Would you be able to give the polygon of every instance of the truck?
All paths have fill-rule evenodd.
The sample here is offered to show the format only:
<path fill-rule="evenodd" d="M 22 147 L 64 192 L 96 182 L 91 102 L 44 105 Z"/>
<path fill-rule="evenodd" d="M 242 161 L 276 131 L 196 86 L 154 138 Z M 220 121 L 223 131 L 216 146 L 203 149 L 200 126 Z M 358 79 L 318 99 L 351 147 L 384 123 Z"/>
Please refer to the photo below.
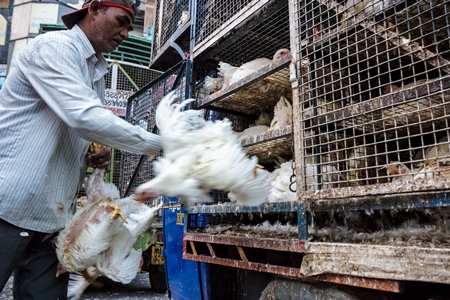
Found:
<path fill-rule="evenodd" d="M 163 214 L 164 250 L 168 286 L 174 299 L 450 299 L 449 181 L 450 133 L 448 124 L 450 107 L 450 35 L 449 24 L 450 0 L 268 0 L 254 1 L 158 0 L 156 4 L 151 68 L 165 72 L 158 80 L 150 83 L 129 104 L 131 120 L 147 124 L 148 131 L 155 128 L 152 114 L 159 100 L 171 90 L 177 90 L 181 99 L 195 97 L 193 109 L 201 110 L 207 120 L 229 118 L 236 133 L 258 125 L 262 113 L 278 115 L 277 105 L 282 95 L 292 107 L 292 122 L 267 130 L 239 141 L 249 156 L 257 156 L 260 164 L 273 174 L 269 199 L 257 208 L 229 201 L 226 191 L 210 191 L 214 203 L 186 206 L 175 199 L 167 198 Z M 290 56 L 257 69 L 234 84 L 218 86 L 213 91 L 204 85 L 208 79 L 224 80 L 220 64 L 225 62 L 237 67 L 258 58 L 271 58 L 276 51 L 283 48 L 290 49 Z"/>

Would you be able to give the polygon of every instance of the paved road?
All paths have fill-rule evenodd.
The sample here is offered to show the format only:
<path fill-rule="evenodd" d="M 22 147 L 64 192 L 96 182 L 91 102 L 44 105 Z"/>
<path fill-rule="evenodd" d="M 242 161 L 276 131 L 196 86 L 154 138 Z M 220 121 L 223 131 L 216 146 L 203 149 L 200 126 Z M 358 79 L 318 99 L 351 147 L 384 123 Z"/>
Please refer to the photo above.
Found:
<path fill-rule="evenodd" d="M 81 300 L 104 300 L 111 299 L 134 300 L 169 300 L 169 298 L 166 294 L 156 293 L 152 292 L 149 282 L 148 273 L 140 273 L 129 285 L 124 285 L 108 281 L 101 281 L 105 284 L 100 289 L 96 288 L 90 287 L 84 294 Z M 10 279 L 4 289 L 2 293 L 0 293 L 0 300 L 13 300 L 12 293 L 12 279 Z"/>

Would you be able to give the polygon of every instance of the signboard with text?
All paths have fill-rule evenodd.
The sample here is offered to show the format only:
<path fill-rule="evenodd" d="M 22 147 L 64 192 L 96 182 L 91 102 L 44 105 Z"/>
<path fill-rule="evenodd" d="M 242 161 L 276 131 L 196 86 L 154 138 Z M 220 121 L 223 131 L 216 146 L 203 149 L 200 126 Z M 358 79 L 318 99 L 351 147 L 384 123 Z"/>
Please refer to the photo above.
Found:
<path fill-rule="evenodd" d="M 104 102 L 105 108 L 106 108 L 110 110 L 115 114 L 119 116 L 124 117 L 126 113 L 127 101 L 129 97 L 134 93 L 130 91 L 127 91 L 107 89 L 106 89 L 105 94 L 105 104 Z"/>

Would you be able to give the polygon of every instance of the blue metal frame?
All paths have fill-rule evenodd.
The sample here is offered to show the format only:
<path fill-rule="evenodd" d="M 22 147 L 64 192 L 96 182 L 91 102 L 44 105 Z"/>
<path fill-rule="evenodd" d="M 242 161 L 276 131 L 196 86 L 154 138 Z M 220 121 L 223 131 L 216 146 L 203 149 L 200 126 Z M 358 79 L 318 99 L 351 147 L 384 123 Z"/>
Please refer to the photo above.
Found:
<path fill-rule="evenodd" d="M 168 283 L 171 295 L 171 299 L 178 300 L 210 300 L 210 297 L 208 281 L 209 273 L 207 264 L 199 262 L 182 259 L 183 239 L 183 235 L 186 229 L 187 214 L 183 206 L 163 208 L 163 232 L 164 248 L 163 255 L 165 259 L 166 278 Z M 164 204 L 178 202 L 178 198 L 168 197 L 164 197 Z M 180 217 L 184 220 L 180 224 Z"/>

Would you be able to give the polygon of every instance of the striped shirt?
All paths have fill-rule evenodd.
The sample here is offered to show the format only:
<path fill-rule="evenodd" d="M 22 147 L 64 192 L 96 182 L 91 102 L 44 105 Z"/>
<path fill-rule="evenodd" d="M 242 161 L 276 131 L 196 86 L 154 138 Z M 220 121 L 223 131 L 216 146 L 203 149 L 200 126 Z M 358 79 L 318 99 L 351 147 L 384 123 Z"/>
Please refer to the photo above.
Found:
<path fill-rule="evenodd" d="M 96 142 L 122 150 L 139 154 L 157 154 L 161 149 L 159 136 L 149 133 L 138 126 L 131 125 L 102 107 L 105 87 L 104 75 L 108 72 L 108 64 L 102 56 L 97 57 L 92 46 L 80 28 L 76 26 L 71 30 L 46 33 L 33 39 L 16 58 L 16 65 L 11 70 L 0 92 L 0 218 L 19 227 L 40 232 L 55 232 L 63 228 L 74 212 L 76 195 L 84 177 L 87 168 L 85 157 L 90 141 Z"/>

